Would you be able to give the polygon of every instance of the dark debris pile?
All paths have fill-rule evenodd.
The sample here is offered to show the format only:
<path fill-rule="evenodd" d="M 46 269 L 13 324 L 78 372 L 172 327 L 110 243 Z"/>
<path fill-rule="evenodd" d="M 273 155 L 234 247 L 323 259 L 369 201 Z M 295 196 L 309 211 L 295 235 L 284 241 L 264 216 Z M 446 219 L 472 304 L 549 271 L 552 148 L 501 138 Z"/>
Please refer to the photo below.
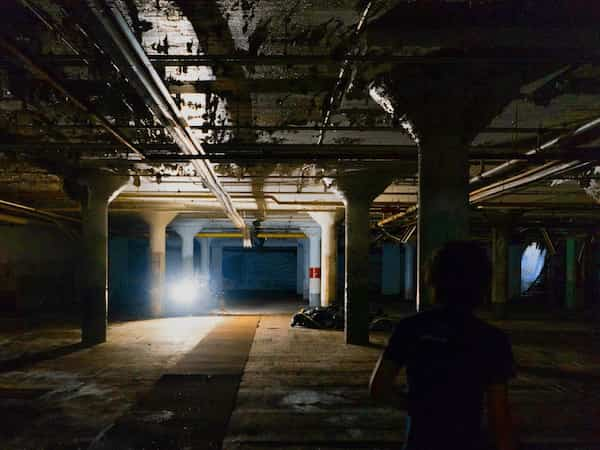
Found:
<path fill-rule="evenodd" d="M 344 307 L 335 305 L 327 307 L 311 307 L 303 308 L 292 316 L 291 327 L 301 327 L 317 329 L 325 329 L 344 330 Z M 391 331 L 396 323 L 393 319 L 389 317 L 380 309 L 370 313 L 370 331 Z"/>

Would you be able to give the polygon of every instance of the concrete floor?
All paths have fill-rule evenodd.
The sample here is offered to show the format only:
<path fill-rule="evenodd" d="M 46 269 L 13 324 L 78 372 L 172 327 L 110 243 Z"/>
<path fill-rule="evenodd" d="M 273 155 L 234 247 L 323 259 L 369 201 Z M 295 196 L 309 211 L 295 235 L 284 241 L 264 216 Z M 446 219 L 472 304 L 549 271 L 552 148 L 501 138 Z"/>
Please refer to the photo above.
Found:
<path fill-rule="evenodd" d="M 108 343 L 87 349 L 78 348 L 79 331 L 71 325 L 55 325 L 23 334 L 0 334 L 0 351 L 4 362 L 0 383 L 0 449 L 66 449 L 87 448 L 93 439 L 134 404 L 139 395 L 149 390 L 159 377 L 185 355 L 222 319 L 217 317 L 193 317 L 120 323 L 109 326 Z"/>
<path fill-rule="evenodd" d="M 78 332 L 74 327 L 58 325 L 23 334 L 5 333 L 0 335 L 0 439 L 1 449 L 65 449 L 86 448 L 112 423 L 127 415 L 131 408 L 155 389 L 161 377 L 202 358 L 202 372 L 227 363 L 228 355 L 241 356 L 218 343 L 222 356 L 220 362 L 201 356 L 204 348 L 214 341 L 205 337 L 228 321 L 246 320 L 242 317 L 189 317 L 112 324 L 108 343 L 89 349 L 77 348 Z M 403 413 L 376 405 L 368 399 L 366 388 L 369 374 L 385 339 L 383 334 L 372 335 L 372 347 L 344 346 L 341 332 L 289 328 L 290 314 L 255 317 L 258 324 L 224 443 L 226 449 L 254 449 L 275 448 L 298 449 L 358 448 L 371 449 L 399 448 L 403 437 Z M 510 387 L 524 448 L 600 450 L 600 333 L 582 322 L 514 321 L 500 323 L 512 336 L 519 374 Z"/>

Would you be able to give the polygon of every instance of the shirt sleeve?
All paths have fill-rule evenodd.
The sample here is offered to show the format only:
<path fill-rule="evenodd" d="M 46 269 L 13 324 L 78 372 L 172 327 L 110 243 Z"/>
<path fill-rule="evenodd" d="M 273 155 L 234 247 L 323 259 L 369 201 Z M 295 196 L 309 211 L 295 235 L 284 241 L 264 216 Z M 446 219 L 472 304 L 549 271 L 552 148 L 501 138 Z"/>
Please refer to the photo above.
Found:
<path fill-rule="evenodd" d="M 408 324 L 400 322 L 396 327 L 392 335 L 389 340 L 388 344 L 384 351 L 383 355 L 384 359 L 393 361 L 401 367 L 404 366 L 409 357 L 411 348 L 412 349 L 410 328 Z"/>
<path fill-rule="evenodd" d="M 515 362 L 510 341 L 507 335 L 501 332 L 498 337 L 495 351 L 490 353 L 493 362 L 490 366 L 490 371 L 488 379 L 488 384 L 503 384 L 507 382 L 516 375 Z"/>

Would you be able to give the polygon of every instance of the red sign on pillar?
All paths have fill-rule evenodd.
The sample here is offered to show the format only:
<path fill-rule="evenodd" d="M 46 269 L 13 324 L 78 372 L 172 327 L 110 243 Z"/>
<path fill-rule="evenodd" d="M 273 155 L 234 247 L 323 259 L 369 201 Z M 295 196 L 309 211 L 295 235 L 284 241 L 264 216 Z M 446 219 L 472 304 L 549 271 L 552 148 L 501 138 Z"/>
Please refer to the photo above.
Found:
<path fill-rule="evenodd" d="M 321 278 L 321 268 L 319 267 L 313 267 L 309 268 L 309 278 Z"/>

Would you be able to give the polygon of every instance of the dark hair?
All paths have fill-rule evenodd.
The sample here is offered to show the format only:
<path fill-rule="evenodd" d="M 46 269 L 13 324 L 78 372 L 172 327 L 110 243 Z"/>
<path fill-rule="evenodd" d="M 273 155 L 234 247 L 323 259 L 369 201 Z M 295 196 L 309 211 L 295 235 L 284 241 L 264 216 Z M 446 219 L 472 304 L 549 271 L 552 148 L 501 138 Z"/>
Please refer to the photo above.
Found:
<path fill-rule="evenodd" d="M 430 281 L 435 290 L 436 302 L 454 307 L 472 309 L 481 304 L 489 292 L 491 280 L 491 265 L 485 249 L 479 244 L 473 241 L 452 241 L 445 244 L 435 253 L 430 270 Z"/>

